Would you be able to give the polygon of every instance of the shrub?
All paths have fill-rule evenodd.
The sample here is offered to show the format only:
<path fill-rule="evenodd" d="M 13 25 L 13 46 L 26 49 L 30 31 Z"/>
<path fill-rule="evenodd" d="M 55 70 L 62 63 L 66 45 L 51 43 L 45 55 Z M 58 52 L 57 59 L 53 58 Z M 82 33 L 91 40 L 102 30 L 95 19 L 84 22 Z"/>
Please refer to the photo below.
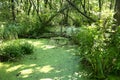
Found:
<path fill-rule="evenodd" d="M 112 28 L 109 27 L 105 29 L 106 28 L 100 27 L 97 28 L 93 27 L 89 27 L 85 28 L 80 28 L 82 29 L 78 32 L 77 32 L 75 36 L 73 36 L 73 39 L 75 43 L 76 41 L 79 46 L 79 49 L 81 57 L 82 57 L 82 61 L 86 61 L 86 65 L 85 63 L 86 66 L 88 63 L 91 68 L 93 72 L 94 77 L 98 79 L 103 79 L 107 77 L 107 75 L 115 71 L 116 69 L 116 72 L 120 71 L 120 64 L 119 66 L 120 60 L 120 49 L 119 44 L 120 38 L 119 34 L 120 36 L 119 29 L 115 33 L 115 31 L 113 32 Z M 106 30 L 111 30 L 109 31 Z"/>
<path fill-rule="evenodd" d="M 25 42 L 20 45 L 20 46 L 22 50 L 23 53 L 26 54 L 32 54 L 33 52 L 33 46 L 27 42 Z"/>
<path fill-rule="evenodd" d="M 22 52 L 20 46 L 19 48 L 19 43 L 17 42 L 13 43 L 15 42 L 6 42 L 8 43 L 3 43 L 1 47 L 0 46 L 1 50 L 2 53 L 0 55 L 4 58 L 3 62 L 4 61 L 12 60 L 18 57 L 22 56 Z"/>
<path fill-rule="evenodd" d="M 22 42 L 18 40 L 13 40 L 15 41 L 11 41 L 3 43 L 2 44 L 0 47 L 1 54 L 0 52 L 1 61 L 10 61 L 15 60 L 22 57 L 24 54 L 29 54 L 33 53 L 33 46 L 30 44 L 26 42 Z"/>
<path fill-rule="evenodd" d="M 115 49 L 117 53 L 115 58 L 114 59 L 114 70 L 113 71 L 115 72 L 112 72 L 118 75 L 120 74 L 120 26 L 116 28 L 118 29 L 117 30 L 115 34 L 113 35 L 111 43 L 112 46 L 117 47 Z"/>
<path fill-rule="evenodd" d="M 18 30 L 19 30 L 17 25 L 13 24 L 8 24 L 10 25 L 7 24 L 5 25 L 0 26 L 0 39 L 9 40 L 13 39 L 17 39 L 18 37 Z"/>
<path fill-rule="evenodd" d="M 76 32 L 72 34 L 72 40 L 75 41 L 73 42 L 77 44 L 84 48 L 85 46 L 85 45 L 89 45 L 91 47 L 92 46 L 94 41 L 94 37 L 96 33 L 96 29 L 90 28 L 81 27 L 80 30 L 77 31 L 76 29 Z M 84 46 L 84 47 L 83 47 L 83 46 Z"/>
<path fill-rule="evenodd" d="M 20 25 L 19 29 L 20 27 L 20 33 L 18 35 L 19 37 L 28 38 L 35 38 L 40 35 L 41 35 L 42 32 L 44 32 L 43 28 L 45 28 L 41 26 L 43 25 L 40 23 L 38 18 L 37 17 L 37 16 L 32 17 L 34 16 L 30 16 L 22 15 L 25 17 L 23 18 L 20 17 L 19 21 Z"/>

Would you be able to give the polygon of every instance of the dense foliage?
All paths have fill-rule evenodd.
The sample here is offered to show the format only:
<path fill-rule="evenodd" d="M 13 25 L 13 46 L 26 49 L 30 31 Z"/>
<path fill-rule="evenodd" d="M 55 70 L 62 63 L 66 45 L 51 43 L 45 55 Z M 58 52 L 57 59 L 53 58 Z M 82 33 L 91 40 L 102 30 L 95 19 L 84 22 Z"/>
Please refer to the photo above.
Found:
<path fill-rule="evenodd" d="M 61 36 L 67 38 L 73 42 L 78 45 L 80 58 L 82 57 L 82 60 L 83 64 L 91 68 L 92 70 L 92 77 L 95 78 L 99 79 L 103 79 L 107 78 L 108 75 L 113 73 L 117 75 L 120 74 L 120 42 L 120 4 L 119 6 L 120 0 L 1 0 L 0 3 L 0 42 L 4 41 L 5 40 L 11 40 L 21 38 L 42 38 L 40 37 L 48 38 L 52 37 Z M 8 60 L 12 60 L 17 58 L 25 54 L 29 54 L 33 53 L 33 46 L 28 43 L 24 42 L 24 43 L 17 41 L 11 41 L 13 42 L 1 43 L 0 49 L 1 53 L 0 52 L 0 57 L 8 61 Z M 48 32 L 50 36 L 46 35 L 42 35 L 45 33 L 48 34 Z"/>
<path fill-rule="evenodd" d="M 102 79 L 106 78 L 108 74 L 113 73 L 117 74 L 118 75 L 120 74 L 119 71 L 120 71 L 120 67 L 119 63 L 120 59 L 120 45 L 119 40 L 120 42 L 120 35 L 119 37 L 120 33 L 120 27 L 118 27 L 117 31 L 115 31 L 111 28 L 109 27 L 105 29 L 101 27 L 93 26 L 88 26 L 90 27 L 86 27 L 80 28 L 80 31 L 73 35 L 73 41 L 79 45 L 80 56 L 82 57 L 82 61 L 85 66 L 87 66 L 92 69 L 93 73 L 92 73 L 94 77 L 96 77 L 98 79 Z"/>
<path fill-rule="evenodd" d="M 33 47 L 30 43 L 23 41 L 23 42 L 18 40 L 15 40 L 11 41 L 5 42 L 0 45 L 0 61 L 14 61 L 22 57 L 24 56 L 22 55 L 28 54 L 32 54 L 33 52 Z"/>
<path fill-rule="evenodd" d="M 75 25 L 73 26 L 79 27 L 83 25 L 90 24 L 99 20 L 103 17 L 107 17 L 107 15 L 113 11 L 114 7 L 114 3 L 115 1 L 108 0 L 104 1 L 98 0 L 77 0 L 73 1 L 65 0 L 41 0 L 43 1 L 37 0 L 1 0 L 0 3 L 0 25 L 4 27 L 11 25 L 16 27 L 19 26 L 20 30 L 21 30 L 19 36 L 20 37 L 37 37 L 43 33 L 48 32 L 50 31 L 48 31 L 51 25 L 52 26 L 70 26 Z M 7 34 L 8 33 L 4 34 L 7 35 Z M 104 7 L 102 7 L 103 5 Z M 103 8 L 105 7 L 105 9 Z M 6 35 L 5 37 L 7 37 Z M 10 37 L 9 35 L 8 37 Z M 12 36 L 12 33 L 11 34 Z"/>

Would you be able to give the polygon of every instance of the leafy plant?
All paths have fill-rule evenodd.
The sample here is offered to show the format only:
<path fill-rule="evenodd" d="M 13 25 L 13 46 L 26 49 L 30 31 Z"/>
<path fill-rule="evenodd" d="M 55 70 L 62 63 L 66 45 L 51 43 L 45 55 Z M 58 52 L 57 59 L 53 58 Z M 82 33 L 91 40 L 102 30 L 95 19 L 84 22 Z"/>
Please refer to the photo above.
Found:
<path fill-rule="evenodd" d="M 20 46 L 22 50 L 23 53 L 26 54 L 32 54 L 33 52 L 33 46 L 27 42 L 23 42 L 25 43 L 21 43 Z"/>
<path fill-rule="evenodd" d="M 32 54 L 33 52 L 33 46 L 30 44 L 26 42 L 22 42 L 18 40 L 13 40 L 15 41 L 11 41 L 3 43 L 2 44 L 0 47 L 1 54 L 0 52 L 1 61 L 10 61 L 15 60 L 22 57 L 24 54 Z"/>
<path fill-rule="evenodd" d="M 85 65 L 89 64 L 89 65 L 92 69 L 94 77 L 98 79 L 103 79 L 107 77 L 107 75 L 114 71 L 115 67 L 118 72 L 119 66 L 119 60 L 120 56 L 119 52 L 120 54 L 119 39 L 120 41 L 119 36 L 119 29 L 116 31 L 112 31 L 114 30 L 110 27 L 94 27 L 94 24 L 93 26 L 81 28 L 81 30 L 80 31 L 76 33 L 77 34 L 73 36 L 73 41 L 79 45 L 79 49 L 81 57 L 82 57 L 82 61 L 84 61 Z"/>
<path fill-rule="evenodd" d="M 6 25 L 2 25 L 0 28 L 0 39 L 9 40 L 13 39 L 17 39 L 18 37 L 18 35 L 19 31 L 18 33 L 19 30 L 17 25 L 13 24 L 9 24 L 9 26 L 7 23 Z"/>
<path fill-rule="evenodd" d="M 3 58 L 4 60 L 3 61 L 13 60 L 18 57 L 22 56 L 22 52 L 20 47 L 19 46 L 19 42 L 14 42 L 16 43 L 12 42 L 6 42 L 8 43 L 3 43 L 1 47 L 0 46 L 1 50 L 1 54 L 0 54 Z"/>

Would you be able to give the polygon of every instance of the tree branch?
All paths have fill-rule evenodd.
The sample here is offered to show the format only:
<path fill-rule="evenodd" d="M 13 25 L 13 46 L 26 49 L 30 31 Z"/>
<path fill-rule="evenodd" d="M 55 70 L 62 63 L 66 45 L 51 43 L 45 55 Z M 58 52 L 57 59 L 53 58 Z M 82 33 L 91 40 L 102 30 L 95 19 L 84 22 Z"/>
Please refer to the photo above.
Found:
<path fill-rule="evenodd" d="M 61 9 L 49 18 L 47 22 L 46 20 L 46 23 L 49 23 L 52 19 L 58 15 L 58 13 L 64 12 L 64 9 L 65 11 L 68 7 L 69 6 L 65 6 L 65 7 Z"/>
<path fill-rule="evenodd" d="M 73 7 L 81 14 L 85 17 L 94 22 L 95 22 L 97 21 L 92 18 L 88 16 L 78 9 L 75 4 L 68 0 L 65 0 Z"/>
<path fill-rule="evenodd" d="M 39 18 L 39 20 L 42 24 L 42 20 L 39 14 L 36 6 L 34 2 L 32 1 L 34 0 L 30 0 L 30 1 L 33 5 Z"/>

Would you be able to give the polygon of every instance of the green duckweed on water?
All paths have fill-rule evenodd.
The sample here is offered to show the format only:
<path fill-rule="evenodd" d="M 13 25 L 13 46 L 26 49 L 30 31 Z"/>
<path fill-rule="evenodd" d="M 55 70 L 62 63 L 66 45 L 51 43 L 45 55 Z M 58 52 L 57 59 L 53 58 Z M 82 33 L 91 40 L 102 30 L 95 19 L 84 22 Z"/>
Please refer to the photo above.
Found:
<path fill-rule="evenodd" d="M 87 77 L 88 75 L 86 71 L 82 69 L 79 65 L 79 61 L 80 61 L 78 56 L 75 56 L 75 47 L 73 46 L 57 46 L 54 41 L 49 40 L 45 39 L 22 39 L 20 40 L 27 41 L 34 45 L 35 49 L 34 50 L 34 54 L 25 56 L 21 60 L 14 62 L 0 62 L 0 80 L 87 80 Z"/>

